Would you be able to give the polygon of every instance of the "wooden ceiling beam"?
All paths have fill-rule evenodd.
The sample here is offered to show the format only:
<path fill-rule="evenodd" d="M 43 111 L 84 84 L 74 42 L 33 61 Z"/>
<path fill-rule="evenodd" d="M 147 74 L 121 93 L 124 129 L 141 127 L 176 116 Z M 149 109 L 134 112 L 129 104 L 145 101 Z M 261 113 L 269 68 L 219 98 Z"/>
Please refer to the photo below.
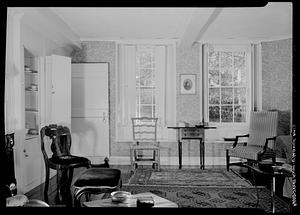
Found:
<path fill-rule="evenodd" d="M 180 49 L 187 49 L 191 48 L 194 44 L 202 38 L 206 31 L 209 27 L 216 19 L 218 17 L 222 10 L 222 8 L 218 8 L 214 9 L 211 9 L 211 11 L 210 15 L 209 15 L 202 13 L 205 11 L 201 10 L 197 10 L 195 11 L 187 28 L 180 41 L 179 46 Z"/>

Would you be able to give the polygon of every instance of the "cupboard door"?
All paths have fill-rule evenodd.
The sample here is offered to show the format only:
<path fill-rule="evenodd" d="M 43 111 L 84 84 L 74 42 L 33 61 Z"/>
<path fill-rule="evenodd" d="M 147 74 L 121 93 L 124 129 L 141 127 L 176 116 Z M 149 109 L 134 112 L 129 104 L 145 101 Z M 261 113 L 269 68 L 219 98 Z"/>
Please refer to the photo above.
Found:
<path fill-rule="evenodd" d="M 44 182 L 44 161 L 42 157 L 42 153 L 40 147 L 40 142 L 39 138 L 32 138 L 24 141 L 24 147 L 23 151 L 24 161 L 23 175 L 24 179 L 24 192 L 27 192 Z"/>
<path fill-rule="evenodd" d="M 62 56 L 55 55 L 51 55 L 46 57 L 46 82 L 47 80 L 46 86 L 48 93 L 49 97 L 47 114 L 49 114 L 48 123 L 58 124 L 62 124 L 71 127 L 71 58 Z"/>

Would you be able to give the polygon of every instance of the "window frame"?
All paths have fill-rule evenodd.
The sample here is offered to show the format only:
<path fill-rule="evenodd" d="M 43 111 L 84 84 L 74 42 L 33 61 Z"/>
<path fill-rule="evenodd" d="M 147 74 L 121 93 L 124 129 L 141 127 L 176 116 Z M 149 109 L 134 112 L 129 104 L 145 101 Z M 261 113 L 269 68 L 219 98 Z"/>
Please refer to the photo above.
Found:
<path fill-rule="evenodd" d="M 155 73 L 156 68 L 155 67 L 155 49 L 153 46 L 145 45 L 140 45 L 136 46 L 136 61 L 140 56 L 141 58 L 141 53 L 139 53 L 148 49 L 153 49 L 151 50 L 154 60 L 154 66 L 148 67 L 150 68 L 145 67 L 141 67 L 141 66 L 142 65 L 137 62 L 136 63 L 136 79 L 138 74 L 139 76 L 139 82 L 136 82 L 136 112 L 135 117 L 142 117 L 147 115 L 141 115 L 141 108 L 144 107 L 151 107 L 151 116 L 147 116 L 150 117 L 156 117 L 157 114 L 155 110 L 157 105 L 155 101 L 156 101 L 157 98 L 155 98 L 156 96 L 155 90 L 157 90 L 156 88 Z M 141 70 L 144 70 L 142 69 L 147 69 L 151 70 L 151 80 L 152 84 L 150 85 L 140 85 L 141 75 Z M 151 91 L 151 103 L 141 103 L 141 93 L 142 89 L 150 89 Z"/>
<path fill-rule="evenodd" d="M 159 117 L 158 124 L 158 141 L 172 141 L 176 139 L 176 134 L 166 127 L 176 124 L 176 40 L 148 41 L 130 41 L 124 40 L 116 42 L 116 81 L 117 85 L 116 90 L 116 119 L 115 126 L 116 130 L 115 137 L 116 142 L 132 141 L 132 127 L 130 118 L 136 116 L 136 104 L 132 100 L 134 95 L 134 100 L 136 100 L 134 90 L 130 88 L 129 80 L 125 71 L 129 69 L 134 70 L 133 66 L 128 65 L 126 55 L 131 55 L 131 60 L 135 53 L 132 53 L 134 47 L 141 45 L 147 45 L 156 47 L 155 52 L 158 56 L 162 56 L 162 52 L 164 57 L 158 57 L 157 66 L 155 73 L 155 78 L 157 75 L 159 82 L 157 85 L 157 89 L 155 93 L 156 96 L 160 91 L 167 95 L 163 97 L 155 98 L 156 107 L 155 108 L 156 116 Z M 164 69 L 165 73 L 161 73 L 163 67 Z M 133 88 L 137 88 L 135 83 Z M 168 110 L 172 107 L 171 111 Z M 136 82 L 135 78 L 133 82 Z"/>
<path fill-rule="evenodd" d="M 211 125 L 217 126 L 221 128 L 225 126 L 235 128 L 239 126 L 247 126 L 249 121 L 250 113 L 252 109 L 252 105 L 253 101 L 252 96 L 252 84 L 251 51 L 251 45 L 249 44 L 205 44 L 203 48 L 203 88 L 203 93 L 204 97 L 203 102 L 204 102 L 203 109 L 204 107 L 203 114 L 204 112 L 203 120 Z M 245 52 L 246 56 L 246 60 L 245 64 L 246 70 L 246 97 L 247 101 L 246 106 L 246 118 L 245 122 L 222 122 L 220 114 L 220 122 L 209 122 L 209 87 L 210 89 L 209 82 L 209 78 L 208 80 L 209 75 L 208 54 L 211 49 L 216 51 L 241 52 Z M 220 86 L 215 88 L 220 89 L 220 95 L 221 93 L 221 89 L 227 87 L 222 87 L 220 82 Z M 234 101 L 234 97 L 231 106 L 233 107 L 235 106 Z M 234 90 L 236 87 L 233 85 L 229 86 Z M 222 107 L 221 100 L 219 105 L 220 109 Z M 221 76 L 221 68 L 219 71 Z M 241 86 L 236 86 L 239 87 Z"/>

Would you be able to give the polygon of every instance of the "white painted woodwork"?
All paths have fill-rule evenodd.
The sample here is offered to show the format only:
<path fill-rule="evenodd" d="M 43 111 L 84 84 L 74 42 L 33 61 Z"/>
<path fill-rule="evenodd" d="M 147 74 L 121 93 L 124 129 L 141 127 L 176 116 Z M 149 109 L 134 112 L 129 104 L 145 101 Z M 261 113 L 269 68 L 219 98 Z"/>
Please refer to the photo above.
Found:
<path fill-rule="evenodd" d="M 75 7 L 51 8 L 51 10 L 67 23 L 74 32 L 82 40 L 118 40 L 122 39 L 129 40 L 152 39 L 174 39 L 181 40 L 187 30 L 188 37 L 197 38 L 200 33 L 201 42 L 208 40 L 222 40 L 226 39 L 241 40 L 256 40 L 261 41 L 292 38 L 292 15 L 293 6 L 292 2 L 269 2 L 265 7 L 225 7 L 213 22 L 208 21 L 212 11 L 217 8 L 211 7 L 164 7 L 120 8 L 108 8 L 103 7 L 93 8 Z M 193 18 L 193 12 L 196 12 L 198 19 Z"/>
<path fill-rule="evenodd" d="M 49 114 L 48 123 L 59 124 L 71 127 L 71 58 L 62 56 L 55 55 L 51 55 L 46 57 L 46 68 L 47 88 L 49 99 L 47 107 L 48 108 L 47 113 Z"/>
<path fill-rule="evenodd" d="M 44 162 L 41 151 L 40 142 L 40 138 L 38 137 L 34 137 L 36 138 L 29 139 L 24 141 L 23 160 L 24 158 L 24 175 L 23 175 L 25 180 L 24 187 L 24 192 L 28 192 L 29 191 L 40 184 L 44 181 Z"/>
<path fill-rule="evenodd" d="M 51 10 L 46 7 L 23 7 L 21 8 L 16 8 L 20 11 L 25 14 L 22 18 L 22 22 L 31 28 L 36 32 L 37 32 L 42 36 L 57 44 L 62 44 L 62 47 L 68 48 L 75 47 L 79 48 L 81 47 L 78 35 L 76 35 L 72 29 L 59 17 Z"/>
<path fill-rule="evenodd" d="M 72 63 L 72 119 L 71 123 L 72 137 L 72 143 L 71 152 L 77 155 L 89 157 L 93 163 L 103 163 L 103 157 L 109 157 L 109 97 L 108 74 L 108 63 Z"/>
<path fill-rule="evenodd" d="M 197 41 L 198 36 L 201 32 L 203 34 L 208 27 L 211 22 L 210 21 L 210 16 L 211 18 L 214 14 L 216 10 L 222 10 L 220 9 L 216 9 L 208 8 L 208 9 L 204 11 L 200 9 L 194 11 L 193 15 L 188 25 L 186 28 L 184 33 L 180 40 L 179 44 L 179 48 L 182 49 L 190 49 L 193 43 Z"/>

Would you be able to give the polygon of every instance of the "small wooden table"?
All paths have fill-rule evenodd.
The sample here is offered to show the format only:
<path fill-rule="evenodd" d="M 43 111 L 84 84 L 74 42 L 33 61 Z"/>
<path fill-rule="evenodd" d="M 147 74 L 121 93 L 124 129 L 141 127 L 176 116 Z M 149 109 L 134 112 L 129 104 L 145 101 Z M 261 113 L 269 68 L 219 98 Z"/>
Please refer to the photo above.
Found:
<path fill-rule="evenodd" d="M 182 140 L 187 140 L 191 139 L 200 140 L 200 147 L 199 145 L 200 151 L 200 169 L 204 169 L 204 165 L 205 151 L 204 147 L 205 147 L 204 141 L 205 139 L 205 134 L 204 130 L 207 129 L 216 129 L 216 127 L 214 126 L 198 126 L 188 127 L 174 126 L 170 126 L 169 129 L 176 129 L 177 131 L 178 150 L 179 164 L 179 169 L 183 168 L 182 167 Z"/>
<path fill-rule="evenodd" d="M 279 170 L 276 168 L 272 167 L 273 169 L 273 171 L 266 171 L 262 170 L 257 166 L 253 165 L 249 165 L 246 161 L 245 163 L 242 163 L 242 166 L 246 167 L 258 173 L 263 174 L 263 175 L 272 177 L 271 184 L 271 208 L 273 215 L 275 212 L 275 185 L 276 177 L 282 176 L 291 177 L 293 173 L 291 171 L 283 169 Z M 274 166 L 278 166 L 282 165 L 282 163 L 275 163 Z"/>
<path fill-rule="evenodd" d="M 154 206 L 152 207 L 161 207 L 170 208 L 177 207 L 179 206 L 175 203 L 166 199 L 156 195 L 150 192 L 146 192 L 144 193 L 134 194 L 124 202 L 120 203 L 114 202 L 112 202 L 111 198 L 95 200 L 94 201 L 84 202 L 83 205 L 87 207 L 137 207 L 137 198 L 139 197 L 152 196 L 154 201 Z"/>

